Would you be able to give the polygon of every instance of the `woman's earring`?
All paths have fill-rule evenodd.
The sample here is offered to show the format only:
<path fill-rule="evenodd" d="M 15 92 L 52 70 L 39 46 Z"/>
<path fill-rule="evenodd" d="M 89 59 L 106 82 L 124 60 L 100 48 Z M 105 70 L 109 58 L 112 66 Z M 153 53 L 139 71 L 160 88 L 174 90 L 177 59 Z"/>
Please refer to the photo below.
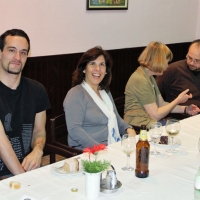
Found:
<path fill-rule="evenodd" d="M 83 73 L 85 73 L 85 70 L 83 70 Z"/>

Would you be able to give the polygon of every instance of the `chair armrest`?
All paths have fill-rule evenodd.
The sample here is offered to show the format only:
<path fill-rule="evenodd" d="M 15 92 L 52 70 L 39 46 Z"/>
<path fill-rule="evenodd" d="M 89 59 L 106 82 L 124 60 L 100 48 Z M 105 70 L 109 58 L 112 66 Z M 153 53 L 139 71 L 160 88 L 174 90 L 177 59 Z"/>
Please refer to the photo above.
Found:
<path fill-rule="evenodd" d="M 75 154 L 76 155 L 82 154 L 84 152 L 82 150 L 71 147 L 56 141 L 53 142 L 54 145 L 66 150 L 70 152 Z"/>
<path fill-rule="evenodd" d="M 69 158 L 77 155 L 77 154 L 64 149 L 50 144 L 45 144 L 44 151 L 49 153 L 58 154 L 64 157 Z"/>

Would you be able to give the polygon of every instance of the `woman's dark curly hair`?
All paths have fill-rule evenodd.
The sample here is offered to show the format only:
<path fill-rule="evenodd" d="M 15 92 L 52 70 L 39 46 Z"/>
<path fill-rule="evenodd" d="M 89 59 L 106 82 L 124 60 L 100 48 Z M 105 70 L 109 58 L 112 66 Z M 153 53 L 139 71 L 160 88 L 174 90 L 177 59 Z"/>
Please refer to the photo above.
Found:
<path fill-rule="evenodd" d="M 105 51 L 99 46 L 97 46 L 95 47 L 90 49 L 84 53 L 78 63 L 76 70 L 73 72 L 72 77 L 72 87 L 82 83 L 82 82 L 85 78 L 85 73 L 83 73 L 88 63 L 95 60 L 96 59 L 100 56 L 103 55 L 105 60 L 106 68 L 106 73 L 107 73 L 101 82 L 100 81 L 99 88 L 101 90 L 106 90 L 108 93 L 109 89 L 109 86 L 112 78 L 112 74 L 111 70 L 112 66 L 112 60 L 109 54 Z"/>

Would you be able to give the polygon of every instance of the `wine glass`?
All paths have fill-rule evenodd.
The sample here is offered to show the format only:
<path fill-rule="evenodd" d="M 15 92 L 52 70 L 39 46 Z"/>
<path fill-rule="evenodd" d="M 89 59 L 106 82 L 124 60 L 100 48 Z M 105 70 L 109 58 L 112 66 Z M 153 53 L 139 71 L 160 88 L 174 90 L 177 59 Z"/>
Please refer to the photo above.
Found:
<path fill-rule="evenodd" d="M 149 133 L 154 144 L 153 152 L 152 150 L 150 153 L 152 155 L 160 155 L 160 152 L 156 151 L 156 145 L 160 140 L 161 134 L 162 136 L 163 129 L 162 124 L 159 122 L 151 122 L 149 126 Z"/>
<path fill-rule="evenodd" d="M 178 151 L 174 149 L 173 148 L 173 140 L 176 135 L 178 135 L 178 134 L 180 130 L 180 124 L 179 120 L 173 119 L 168 119 L 165 127 L 167 133 L 171 138 L 171 148 L 167 150 L 166 151 L 166 152 L 171 153 L 177 153 Z"/>
<path fill-rule="evenodd" d="M 134 168 L 130 166 L 130 157 L 131 153 L 135 150 L 136 146 L 135 136 L 130 135 L 126 134 L 124 134 L 121 141 L 122 150 L 127 154 L 127 164 L 126 166 L 122 168 L 122 170 L 127 171 L 133 171 L 134 169 Z"/>

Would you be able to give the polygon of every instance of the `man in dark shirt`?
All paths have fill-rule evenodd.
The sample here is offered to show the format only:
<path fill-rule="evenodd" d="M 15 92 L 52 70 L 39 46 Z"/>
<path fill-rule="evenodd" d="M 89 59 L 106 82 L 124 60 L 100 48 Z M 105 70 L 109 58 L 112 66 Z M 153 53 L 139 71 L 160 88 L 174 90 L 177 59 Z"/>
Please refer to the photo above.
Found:
<path fill-rule="evenodd" d="M 189 47 L 187 55 L 185 60 L 181 60 L 173 63 L 169 65 L 168 69 L 163 73 L 163 75 L 157 77 L 156 80 L 158 86 L 162 95 L 168 103 L 172 101 L 177 97 L 179 93 L 186 89 L 189 89 L 189 92 L 194 96 L 190 99 L 187 99 L 189 100 L 183 104 L 186 105 L 194 104 L 200 107 L 200 39 L 199 39 L 192 42 Z"/>
<path fill-rule="evenodd" d="M 50 105 L 48 97 L 44 87 L 36 81 L 21 76 L 22 71 L 26 62 L 30 46 L 30 41 L 28 36 L 24 31 L 17 29 L 13 29 L 7 31 L 0 36 L 0 178 L 5 178 L 6 176 L 15 175 L 40 167 L 43 150 L 46 139 L 45 122 L 46 124 L 46 110 L 50 108 Z"/>

